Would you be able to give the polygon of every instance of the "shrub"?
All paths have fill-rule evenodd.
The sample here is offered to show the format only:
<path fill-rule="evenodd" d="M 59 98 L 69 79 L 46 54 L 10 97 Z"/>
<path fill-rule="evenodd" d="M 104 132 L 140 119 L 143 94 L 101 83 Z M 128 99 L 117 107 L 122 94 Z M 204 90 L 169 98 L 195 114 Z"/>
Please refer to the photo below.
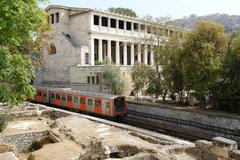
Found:
<path fill-rule="evenodd" d="M 0 134 L 6 127 L 10 117 L 9 116 L 8 114 L 0 114 Z"/>

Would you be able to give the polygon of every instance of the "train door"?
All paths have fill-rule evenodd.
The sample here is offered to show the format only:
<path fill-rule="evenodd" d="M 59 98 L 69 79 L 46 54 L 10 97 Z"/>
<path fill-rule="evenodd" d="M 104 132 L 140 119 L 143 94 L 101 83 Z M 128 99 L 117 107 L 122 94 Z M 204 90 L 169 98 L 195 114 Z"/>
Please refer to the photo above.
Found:
<path fill-rule="evenodd" d="M 79 97 L 75 96 L 73 98 L 73 108 L 79 109 Z"/>
<path fill-rule="evenodd" d="M 95 106 L 94 104 L 94 110 L 96 114 L 102 114 L 102 100 L 99 98 L 95 98 L 95 104 L 94 102 Z"/>
<path fill-rule="evenodd" d="M 88 98 L 87 96 L 86 100 L 87 100 L 86 110 L 89 112 L 94 112 L 95 111 L 94 108 L 94 99 L 92 98 Z"/>
<path fill-rule="evenodd" d="M 102 114 L 106 115 L 110 115 L 110 105 L 109 100 L 102 100 Z"/>
<path fill-rule="evenodd" d="M 61 95 L 61 106 L 66 107 L 67 106 L 66 103 L 66 95 Z"/>
<path fill-rule="evenodd" d="M 55 104 L 55 93 L 51 92 L 50 93 L 50 104 Z"/>
<path fill-rule="evenodd" d="M 55 99 L 55 103 L 53 104 L 60 106 L 61 104 L 61 99 L 60 94 L 56 93 Z"/>
<path fill-rule="evenodd" d="M 72 96 L 73 95 L 67 95 L 67 107 L 72 108 L 73 107 Z"/>
<path fill-rule="evenodd" d="M 86 97 L 84 96 L 80 96 L 80 110 L 85 111 L 86 111 Z"/>
<path fill-rule="evenodd" d="M 39 102 L 42 102 L 43 100 L 42 91 L 41 90 L 37 90 L 37 96 L 36 100 Z"/>
<path fill-rule="evenodd" d="M 49 99 L 48 96 L 49 98 L 48 91 L 49 90 L 45 90 L 41 93 L 43 93 L 43 101 L 44 103 L 48 103 Z"/>

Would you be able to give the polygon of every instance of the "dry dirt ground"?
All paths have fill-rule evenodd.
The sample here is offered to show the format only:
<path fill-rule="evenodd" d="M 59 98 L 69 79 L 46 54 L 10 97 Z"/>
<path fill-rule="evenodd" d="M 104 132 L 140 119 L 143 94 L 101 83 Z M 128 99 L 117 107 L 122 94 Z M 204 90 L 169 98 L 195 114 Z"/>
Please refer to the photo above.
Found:
<path fill-rule="evenodd" d="M 191 147 L 191 145 L 187 143 L 177 144 L 175 142 L 171 141 L 152 137 L 135 132 L 112 126 L 96 122 L 76 116 L 72 116 L 64 117 L 53 120 L 48 117 L 38 117 L 25 118 L 18 118 L 10 122 L 7 127 L 3 132 L 2 135 L 8 135 L 48 130 L 55 139 L 55 143 L 44 143 L 41 139 L 36 141 L 43 143 L 41 147 L 30 152 L 26 153 L 16 153 L 16 154 L 20 160 L 94 160 L 113 159 L 136 160 L 194 160 L 195 158 L 191 155 L 185 152 L 186 148 Z"/>

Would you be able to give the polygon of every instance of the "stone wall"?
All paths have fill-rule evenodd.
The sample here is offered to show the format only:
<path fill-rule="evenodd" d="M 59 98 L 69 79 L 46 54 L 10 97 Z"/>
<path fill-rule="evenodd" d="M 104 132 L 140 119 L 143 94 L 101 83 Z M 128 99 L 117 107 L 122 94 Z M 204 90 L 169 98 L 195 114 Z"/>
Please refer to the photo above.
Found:
<path fill-rule="evenodd" d="M 128 111 L 135 111 L 141 113 L 148 114 L 153 117 L 155 122 L 161 124 L 158 126 L 164 125 L 162 126 L 168 127 L 174 131 L 178 130 L 182 130 L 189 134 L 205 139 L 210 139 L 219 136 L 235 140 L 240 143 L 240 132 L 239 134 L 240 126 L 240 117 L 229 114 L 216 113 L 212 111 L 202 111 L 195 109 L 187 109 L 183 107 L 175 107 L 159 104 L 155 104 L 155 106 L 150 103 L 144 103 L 128 102 L 127 107 Z M 145 119 L 148 120 L 150 119 Z"/>
<path fill-rule="evenodd" d="M 212 139 L 212 141 L 200 140 L 199 140 L 195 142 L 195 147 L 188 149 L 187 151 L 198 157 L 198 159 L 203 160 L 240 160 L 240 150 L 237 149 L 237 143 L 238 142 L 234 141 L 220 137 L 217 137 Z"/>
<path fill-rule="evenodd" d="M 33 142 L 38 139 L 44 136 L 46 136 L 50 133 L 47 131 L 43 131 L 41 132 L 34 132 L 22 134 L 11 135 L 5 136 L 0 136 L 0 143 L 5 143 L 10 144 L 14 146 L 18 152 L 26 152 L 30 149 Z"/>

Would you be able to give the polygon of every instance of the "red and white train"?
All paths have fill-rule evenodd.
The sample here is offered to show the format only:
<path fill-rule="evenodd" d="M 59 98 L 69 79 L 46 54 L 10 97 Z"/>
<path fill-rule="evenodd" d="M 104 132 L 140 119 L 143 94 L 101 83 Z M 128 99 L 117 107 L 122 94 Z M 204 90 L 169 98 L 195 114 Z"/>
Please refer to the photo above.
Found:
<path fill-rule="evenodd" d="M 60 88 L 56 88 L 36 87 L 36 93 L 35 97 L 30 100 L 36 102 L 40 103 L 53 105 L 62 108 L 60 107 L 78 110 L 86 113 L 90 113 L 106 117 L 113 118 L 117 118 L 122 117 L 127 113 L 126 106 L 125 96 L 120 96 L 107 94 L 95 93 L 78 91 L 66 88 L 62 89 Z"/>

